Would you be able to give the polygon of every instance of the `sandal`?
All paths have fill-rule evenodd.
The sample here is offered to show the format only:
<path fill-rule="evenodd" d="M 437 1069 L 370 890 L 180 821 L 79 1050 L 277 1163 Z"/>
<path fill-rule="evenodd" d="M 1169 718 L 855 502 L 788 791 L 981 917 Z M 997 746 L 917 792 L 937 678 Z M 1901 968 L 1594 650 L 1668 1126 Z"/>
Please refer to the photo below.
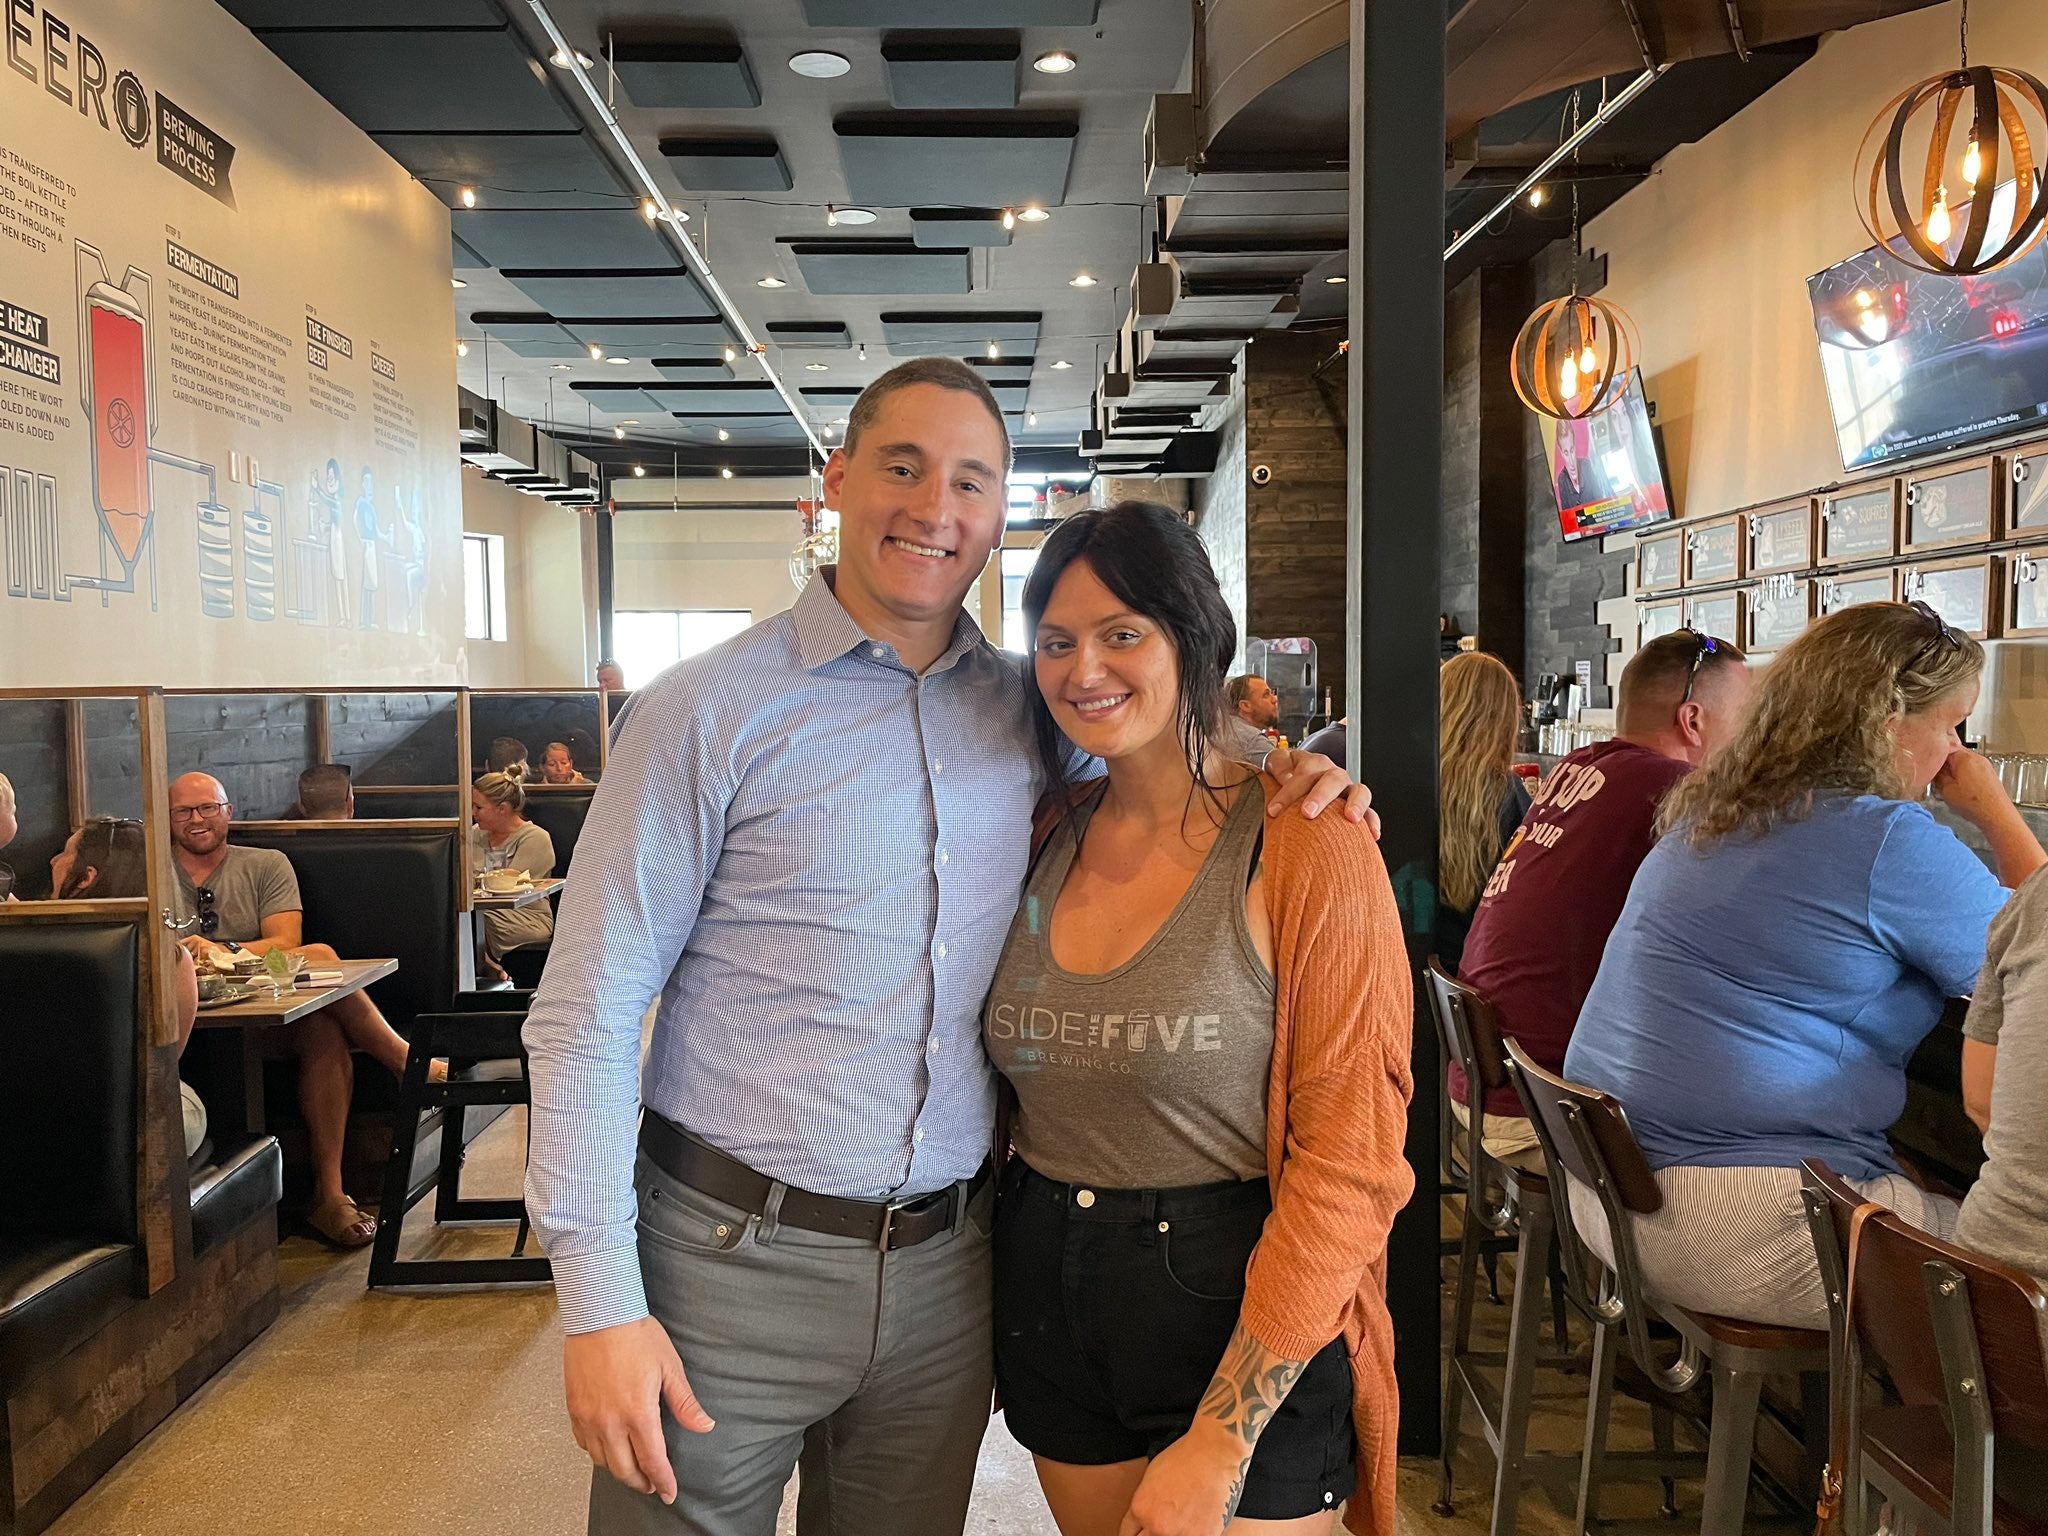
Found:
<path fill-rule="evenodd" d="M 365 1212 L 345 1195 L 333 1203 L 308 1209 L 306 1223 L 321 1240 L 336 1248 L 346 1250 L 366 1246 L 375 1239 L 378 1224 L 376 1218 Z"/>

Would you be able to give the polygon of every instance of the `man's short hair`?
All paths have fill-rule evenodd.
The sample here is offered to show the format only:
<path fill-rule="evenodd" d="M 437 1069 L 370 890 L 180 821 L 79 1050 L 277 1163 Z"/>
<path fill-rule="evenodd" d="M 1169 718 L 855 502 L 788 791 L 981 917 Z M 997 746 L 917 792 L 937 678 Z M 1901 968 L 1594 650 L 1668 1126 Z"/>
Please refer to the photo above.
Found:
<path fill-rule="evenodd" d="M 506 735 L 491 740 L 486 760 L 488 771 L 503 772 L 514 765 L 528 760 L 528 749 L 524 741 Z"/>
<path fill-rule="evenodd" d="M 888 396 L 903 389 L 919 385 L 931 385 L 972 395 L 988 412 L 999 431 L 1003 446 L 1002 472 L 1007 475 L 1014 457 L 1008 430 L 999 403 L 979 372 L 958 359 L 936 356 L 918 358 L 896 365 L 869 384 L 860 394 L 848 416 L 842 448 L 851 457 L 862 434 L 872 426 Z"/>
<path fill-rule="evenodd" d="M 327 763 L 314 766 L 302 772 L 298 778 L 298 804 L 308 819 L 338 819 L 347 816 L 352 792 L 351 769 L 345 764 Z"/>
<path fill-rule="evenodd" d="M 1700 665 L 1693 692 L 1697 699 L 1700 684 L 1724 668 L 1745 666 L 1746 654 L 1733 641 L 1712 636 L 1713 652 L 1701 657 L 1701 636 L 1694 630 L 1682 629 L 1644 643 L 1625 667 L 1618 689 L 1617 729 L 1624 733 L 1662 729 L 1679 705 L 1697 658 Z"/>
<path fill-rule="evenodd" d="M 1228 704 L 1234 710 L 1249 696 L 1251 684 L 1257 678 L 1257 674 L 1246 673 L 1230 677 L 1225 686 L 1225 693 Z"/>

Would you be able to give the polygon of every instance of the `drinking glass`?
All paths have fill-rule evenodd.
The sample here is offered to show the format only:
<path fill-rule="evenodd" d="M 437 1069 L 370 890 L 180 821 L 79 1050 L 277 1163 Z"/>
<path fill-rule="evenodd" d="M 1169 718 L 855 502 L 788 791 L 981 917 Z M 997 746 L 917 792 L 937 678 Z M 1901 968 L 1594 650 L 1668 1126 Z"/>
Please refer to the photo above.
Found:
<path fill-rule="evenodd" d="M 280 951 L 275 949 L 265 956 L 265 964 L 256 977 L 269 983 L 272 998 L 276 1000 L 295 987 L 297 977 L 306 968 L 307 958 L 303 950 Z M 269 954 L 282 954 L 283 964 L 281 969 L 274 969 Z"/>

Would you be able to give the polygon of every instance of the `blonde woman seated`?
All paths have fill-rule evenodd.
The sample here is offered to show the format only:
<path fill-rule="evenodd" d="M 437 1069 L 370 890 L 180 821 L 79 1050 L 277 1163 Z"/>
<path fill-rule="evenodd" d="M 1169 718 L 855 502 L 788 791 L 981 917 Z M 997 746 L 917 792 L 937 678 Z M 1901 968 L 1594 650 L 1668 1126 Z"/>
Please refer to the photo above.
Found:
<path fill-rule="evenodd" d="M 1986 959 L 1987 933 L 2009 892 L 2048 860 L 1983 757 L 1962 747 L 1958 733 L 1976 704 L 1984 652 L 1922 604 L 1863 604 L 1820 621 L 1780 654 L 1755 689 L 1751 711 L 1733 741 L 1668 796 L 1660 821 L 1669 831 L 1641 865 L 1573 1034 L 1564 1075 L 1612 1094 L 1624 1105 L 1664 1195 L 1661 1210 L 1636 1222 L 1636 1239 L 1652 1293 L 1688 1309 L 1783 1326 L 1825 1327 L 1825 1304 L 1800 1199 L 1800 1160 L 1820 1157 L 1868 1196 L 1936 1235 L 1952 1235 L 1957 1206 L 1905 1178 L 1884 1134 L 1905 1107 L 1905 1062 L 1938 1021 L 1946 998 L 1968 990 Z M 1929 786 L 1988 841 L 1997 875 L 1919 802 Z M 1573 1188 L 1573 1210 L 1597 1247 L 1606 1235 L 1589 1190 Z"/>
<path fill-rule="evenodd" d="M 474 780 L 471 799 L 473 826 L 471 837 L 472 864 L 479 876 L 502 870 L 517 870 L 536 880 L 552 876 L 556 855 L 548 831 L 525 819 L 526 794 L 518 778 L 496 771 Z M 513 949 L 550 943 L 554 927 L 553 909 L 546 900 L 515 908 L 487 908 L 481 912 L 483 940 L 483 970 L 493 981 L 507 979 L 499 960 Z"/>

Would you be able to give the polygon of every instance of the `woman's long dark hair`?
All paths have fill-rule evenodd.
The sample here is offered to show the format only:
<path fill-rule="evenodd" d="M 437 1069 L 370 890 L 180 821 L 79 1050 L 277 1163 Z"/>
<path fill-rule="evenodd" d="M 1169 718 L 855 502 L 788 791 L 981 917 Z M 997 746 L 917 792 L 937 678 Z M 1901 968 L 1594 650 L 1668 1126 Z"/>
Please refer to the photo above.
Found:
<path fill-rule="evenodd" d="M 1076 561 L 1085 561 L 1098 579 L 1128 608 L 1159 625 L 1174 647 L 1179 663 L 1177 726 L 1187 762 L 1197 784 L 1207 787 L 1204 761 L 1225 720 L 1224 681 L 1237 651 L 1238 631 L 1202 541 L 1179 513 L 1156 503 L 1132 500 L 1068 517 L 1046 538 L 1021 597 L 1027 635 L 1034 649 L 1038 627 L 1058 578 Z M 1025 690 L 1037 748 L 1049 786 L 1064 787 L 1070 743 L 1057 726 L 1037 686 L 1034 666 L 1025 666 Z"/>
<path fill-rule="evenodd" d="M 146 861 L 143 826 L 137 821 L 101 817 L 87 820 L 79 829 L 77 851 L 70 874 L 56 898 L 116 899 L 147 895 Z M 87 873 L 97 870 L 97 876 L 88 889 L 84 889 Z"/>

